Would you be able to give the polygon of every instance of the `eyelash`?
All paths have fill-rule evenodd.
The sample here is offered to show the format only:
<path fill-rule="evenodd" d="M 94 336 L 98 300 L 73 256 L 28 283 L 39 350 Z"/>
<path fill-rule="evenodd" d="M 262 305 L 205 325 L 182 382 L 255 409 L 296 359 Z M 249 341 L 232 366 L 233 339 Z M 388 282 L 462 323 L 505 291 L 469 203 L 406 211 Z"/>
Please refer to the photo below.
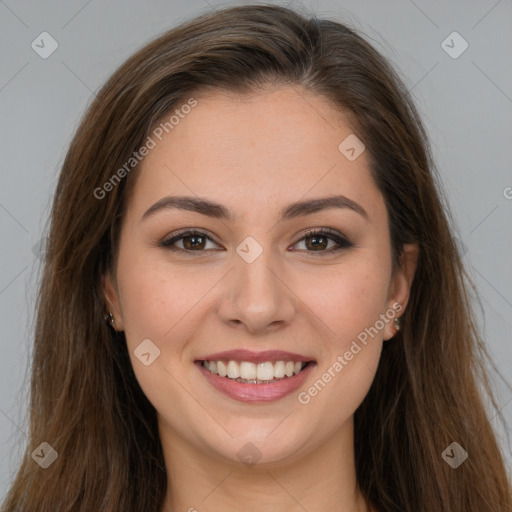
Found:
<path fill-rule="evenodd" d="M 341 250 L 350 248 L 355 245 L 346 238 L 330 228 L 320 228 L 306 231 L 298 241 L 293 245 L 295 245 L 307 238 L 313 237 L 314 236 L 327 238 L 337 243 L 339 247 L 317 251 L 304 251 L 311 253 L 317 253 L 321 256 L 337 252 Z M 173 251 L 178 251 L 188 253 L 199 252 L 205 252 L 205 249 L 195 251 L 186 249 L 179 248 L 174 246 L 175 243 L 189 236 L 200 236 L 205 238 L 209 241 L 216 243 L 212 238 L 202 231 L 195 229 L 187 229 L 179 232 L 169 239 L 160 241 L 159 245 L 164 248 Z"/>

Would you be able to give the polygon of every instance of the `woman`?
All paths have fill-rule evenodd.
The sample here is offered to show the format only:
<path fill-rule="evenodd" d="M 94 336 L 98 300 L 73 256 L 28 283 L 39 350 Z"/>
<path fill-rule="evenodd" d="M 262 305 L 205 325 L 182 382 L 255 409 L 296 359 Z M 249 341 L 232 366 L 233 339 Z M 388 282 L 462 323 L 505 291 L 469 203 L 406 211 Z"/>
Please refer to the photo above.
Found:
<path fill-rule="evenodd" d="M 487 353 L 473 323 L 464 274 L 438 186 L 424 128 L 407 91 L 388 63 L 353 30 L 337 22 L 306 18 L 287 8 L 260 5 L 230 8 L 196 18 L 151 42 L 120 67 L 96 96 L 75 135 L 65 161 L 55 195 L 47 255 L 39 298 L 33 367 L 29 447 L 5 503 L 4 511 L 146 511 L 289 510 L 493 512 L 512 509 L 512 498 L 505 467 L 479 391 L 482 383 L 492 399 L 483 363 Z"/>

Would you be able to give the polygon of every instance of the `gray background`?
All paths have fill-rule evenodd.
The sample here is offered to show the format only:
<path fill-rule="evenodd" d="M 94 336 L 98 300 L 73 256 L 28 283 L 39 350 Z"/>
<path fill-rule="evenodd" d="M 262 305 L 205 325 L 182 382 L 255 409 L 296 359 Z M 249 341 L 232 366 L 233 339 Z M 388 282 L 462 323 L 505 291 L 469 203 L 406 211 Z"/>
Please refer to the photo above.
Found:
<path fill-rule="evenodd" d="M 234 3 L 197 0 L 177 1 L 62 0 L 40 1 L 0 1 L 1 74 L 0 78 L 1 140 L 0 236 L 2 241 L 0 273 L 0 503 L 14 472 L 25 441 L 28 367 L 34 319 L 33 308 L 40 268 L 37 245 L 44 234 L 52 195 L 65 153 L 79 118 L 101 84 L 134 51 L 156 35 L 197 14 Z M 476 312 L 491 353 L 503 375 L 512 376 L 512 291 L 511 252 L 512 174 L 511 170 L 512 78 L 510 59 L 512 52 L 512 0 L 413 1 L 409 0 L 378 1 L 345 0 L 290 3 L 348 23 L 361 30 L 381 52 L 391 60 L 412 91 L 431 137 L 435 156 L 452 208 L 466 266 L 480 293 L 482 311 L 477 305 Z M 495 386 L 502 411 L 507 421 L 506 429 L 493 417 L 509 465 L 512 459 L 504 433 L 512 427 L 512 392 L 496 377 Z M 58 42 L 58 48 L 48 59 L 42 59 L 30 45 L 45 30 Z M 468 49 L 457 58 L 450 57 L 440 44 L 455 30 L 469 43 Z M 454 52 L 461 48 L 460 41 L 448 42 Z"/>

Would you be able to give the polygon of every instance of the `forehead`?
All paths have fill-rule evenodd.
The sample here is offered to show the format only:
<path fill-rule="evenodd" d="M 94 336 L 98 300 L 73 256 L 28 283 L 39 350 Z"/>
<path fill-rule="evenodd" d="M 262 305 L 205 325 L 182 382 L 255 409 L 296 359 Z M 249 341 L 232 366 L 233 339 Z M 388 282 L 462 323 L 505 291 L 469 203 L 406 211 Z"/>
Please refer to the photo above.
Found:
<path fill-rule="evenodd" d="M 365 204 L 370 213 L 379 214 L 379 207 L 383 207 L 382 199 L 370 174 L 367 156 L 364 151 L 353 161 L 349 160 L 339 147 L 349 137 L 355 137 L 348 119 L 325 99 L 295 86 L 271 87 L 253 94 L 234 94 L 216 90 L 194 95 L 195 107 L 181 109 L 179 104 L 163 119 L 164 123 L 174 116 L 166 130 L 159 129 L 158 136 L 152 135 L 155 145 L 144 158 L 138 170 L 130 207 L 138 213 L 165 195 L 196 195 L 210 198 L 224 204 L 232 204 L 234 210 L 240 209 L 242 215 L 249 214 L 249 209 L 271 210 L 273 205 L 293 202 L 308 196 L 317 197 L 339 193 Z M 181 105 L 191 104 L 186 97 Z"/>

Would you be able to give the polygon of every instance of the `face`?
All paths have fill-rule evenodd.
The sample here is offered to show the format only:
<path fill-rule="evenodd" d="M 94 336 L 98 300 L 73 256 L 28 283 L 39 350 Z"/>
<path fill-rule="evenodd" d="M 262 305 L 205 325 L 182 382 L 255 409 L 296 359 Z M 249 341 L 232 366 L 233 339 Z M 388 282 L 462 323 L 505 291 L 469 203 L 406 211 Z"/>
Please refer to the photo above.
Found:
<path fill-rule="evenodd" d="M 384 342 L 395 334 L 393 319 L 404 312 L 413 271 L 407 247 L 403 266 L 393 272 L 387 214 L 384 201 L 371 176 L 365 150 L 354 161 L 352 152 L 337 148 L 352 132 L 349 123 L 322 98 L 294 87 L 269 88 L 250 96 L 225 95 L 217 91 L 195 96 L 197 103 L 145 157 L 130 196 L 121 230 L 116 279 L 107 274 L 104 284 L 118 330 L 124 330 L 132 364 L 140 386 L 157 411 L 161 435 L 224 460 L 238 462 L 248 442 L 256 445 L 261 464 L 303 456 L 351 425 L 353 414 L 370 388 Z M 205 360 L 216 361 L 208 371 L 201 362 Z M 178 203 L 168 199 L 184 196 L 192 198 Z M 241 375 L 257 383 L 237 382 Z M 330 204 L 316 201 L 331 197 Z"/>

